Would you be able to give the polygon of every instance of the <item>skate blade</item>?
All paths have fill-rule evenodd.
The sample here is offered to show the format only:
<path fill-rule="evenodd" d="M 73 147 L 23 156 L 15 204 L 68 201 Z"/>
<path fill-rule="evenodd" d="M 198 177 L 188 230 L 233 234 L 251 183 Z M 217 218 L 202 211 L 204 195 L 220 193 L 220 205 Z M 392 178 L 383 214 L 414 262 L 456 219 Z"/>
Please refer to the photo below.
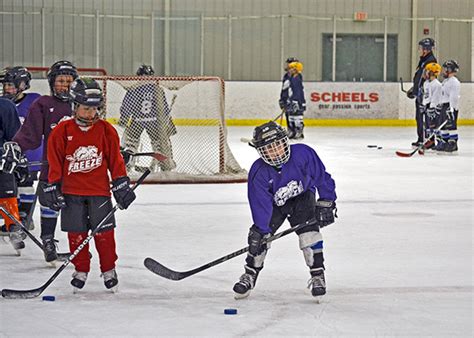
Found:
<path fill-rule="evenodd" d="M 54 261 L 46 262 L 50 267 L 55 268 L 56 268 L 56 262 L 57 262 L 55 259 Z"/>
<path fill-rule="evenodd" d="M 318 304 L 322 303 L 323 299 L 324 296 L 322 295 L 320 296 L 313 296 L 313 298 L 316 304 Z"/>
<path fill-rule="evenodd" d="M 107 290 L 109 291 L 109 292 L 114 294 L 117 293 L 118 293 L 119 289 L 118 290 L 118 285 L 115 286 Z"/>
<path fill-rule="evenodd" d="M 248 297 L 250 293 L 250 290 L 248 291 L 247 292 L 243 294 L 235 293 L 234 291 L 234 299 L 238 300 L 240 299 L 244 299 Z"/>
<path fill-rule="evenodd" d="M 77 288 L 73 286 L 72 289 L 73 294 L 77 294 L 80 293 L 81 289 Z"/>
<path fill-rule="evenodd" d="M 15 249 L 16 252 L 16 256 L 21 256 L 21 250 Z"/>

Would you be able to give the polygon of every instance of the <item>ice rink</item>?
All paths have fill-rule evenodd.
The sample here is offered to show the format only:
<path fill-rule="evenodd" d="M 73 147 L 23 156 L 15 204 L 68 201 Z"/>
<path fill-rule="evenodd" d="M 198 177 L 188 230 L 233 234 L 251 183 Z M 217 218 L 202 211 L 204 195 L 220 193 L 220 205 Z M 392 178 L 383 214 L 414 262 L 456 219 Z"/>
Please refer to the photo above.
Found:
<path fill-rule="evenodd" d="M 327 294 L 319 305 L 315 303 L 306 287 L 309 275 L 296 235 L 292 234 L 273 243 L 256 286 L 249 298 L 238 301 L 233 299 L 232 287 L 243 271 L 244 255 L 238 257 L 178 282 L 166 280 L 148 271 L 143 265 L 144 258 L 149 256 L 176 270 L 189 270 L 246 246 L 248 227 L 252 224 L 244 184 L 186 185 L 145 185 L 138 188 L 136 201 L 127 211 L 117 211 L 117 230 L 119 293 L 113 294 L 105 291 L 98 267 L 97 253 L 93 247 L 92 271 L 83 292 L 73 295 L 69 282 L 73 269 L 71 264 L 42 295 L 55 295 L 56 301 L 0 299 L 0 337 L 23 336 L 257 336 L 410 336 L 471 337 L 473 333 L 473 199 L 474 127 L 460 127 L 459 155 L 455 156 L 426 155 L 403 158 L 395 156 L 395 150 L 408 150 L 416 134 L 413 128 L 307 128 L 304 142 L 314 147 L 336 181 L 338 214 L 337 222 L 322 230 L 325 246 Z M 29 240 L 21 258 L 14 256 L 10 245 L 0 241 L 0 288 L 29 289 L 41 286 L 55 271 L 44 262 L 41 251 Z M 237 160 L 246 170 L 257 157 L 256 150 L 239 141 L 241 137 L 251 137 L 251 127 L 230 127 L 229 144 Z M 66 235 L 57 230 L 60 252 L 67 249 Z M 231 316 L 222 314 L 225 308 L 237 308 L 239 314 Z M 39 209 L 34 219 L 39 225 Z M 382 149 L 366 147 L 378 144 Z M 39 236 L 38 225 L 33 232 Z"/>

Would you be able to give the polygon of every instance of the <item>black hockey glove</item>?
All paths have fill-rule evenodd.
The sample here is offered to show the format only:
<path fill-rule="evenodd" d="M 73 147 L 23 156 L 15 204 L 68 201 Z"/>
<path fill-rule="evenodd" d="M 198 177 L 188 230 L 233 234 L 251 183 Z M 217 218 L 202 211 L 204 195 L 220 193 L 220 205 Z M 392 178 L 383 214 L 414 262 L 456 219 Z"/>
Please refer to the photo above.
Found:
<path fill-rule="evenodd" d="M 43 189 L 42 204 L 47 207 L 53 210 L 58 211 L 61 209 L 66 207 L 65 199 L 62 193 L 60 183 L 55 183 L 49 184 L 44 182 L 41 187 Z"/>
<path fill-rule="evenodd" d="M 262 242 L 266 239 L 271 236 L 269 235 L 271 234 L 265 234 L 265 235 L 260 232 L 254 224 L 250 229 L 249 232 L 248 236 L 249 252 L 251 255 L 256 256 L 260 254 L 267 249 L 267 244 Z"/>
<path fill-rule="evenodd" d="M 279 100 L 279 105 L 280 109 L 285 109 L 286 107 L 286 101 L 284 100 Z"/>
<path fill-rule="evenodd" d="M 130 161 L 134 153 L 131 149 L 127 148 L 120 147 L 120 151 L 126 165 L 127 164 L 130 162 Z"/>
<path fill-rule="evenodd" d="M 15 175 L 19 183 L 23 183 L 27 181 L 29 179 L 30 175 L 28 167 L 28 160 L 24 156 L 19 162 L 14 172 Z"/>
<path fill-rule="evenodd" d="M 114 197 L 117 202 L 120 209 L 127 209 L 131 203 L 135 200 L 136 196 L 134 192 L 130 187 L 130 179 L 125 176 L 115 179 L 112 183 L 112 190 Z"/>
<path fill-rule="evenodd" d="M 320 199 L 316 202 L 315 215 L 318 226 L 321 228 L 331 224 L 335 222 L 335 218 L 337 218 L 337 210 L 335 201 L 331 201 Z"/>
<path fill-rule="evenodd" d="M 415 95 L 413 93 L 413 87 L 411 87 L 406 93 L 407 97 L 410 99 L 414 99 L 415 97 Z"/>
<path fill-rule="evenodd" d="M 5 142 L 3 146 L 3 153 L 1 158 L 0 167 L 0 171 L 3 171 L 5 173 L 12 174 L 19 163 L 25 160 L 20 147 L 16 142 Z"/>

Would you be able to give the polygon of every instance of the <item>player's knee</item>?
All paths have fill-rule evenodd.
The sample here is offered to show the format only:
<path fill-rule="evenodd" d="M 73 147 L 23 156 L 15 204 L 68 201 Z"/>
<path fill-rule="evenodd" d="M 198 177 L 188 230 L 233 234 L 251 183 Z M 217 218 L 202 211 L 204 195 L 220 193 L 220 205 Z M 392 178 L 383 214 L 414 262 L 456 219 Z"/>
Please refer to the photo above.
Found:
<path fill-rule="evenodd" d="M 305 259 L 307 265 L 311 267 L 314 263 L 314 255 L 323 252 L 323 241 L 321 233 L 317 231 L 309 231 L 299 234 L 299 242 L 300 248 L 303 252 Z"/>

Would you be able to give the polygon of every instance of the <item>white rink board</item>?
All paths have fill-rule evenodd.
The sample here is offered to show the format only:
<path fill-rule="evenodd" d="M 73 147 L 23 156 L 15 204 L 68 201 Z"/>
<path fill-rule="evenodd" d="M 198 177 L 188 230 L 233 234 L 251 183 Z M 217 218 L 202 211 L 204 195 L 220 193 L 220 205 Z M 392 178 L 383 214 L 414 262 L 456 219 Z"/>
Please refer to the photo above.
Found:
<path fill-rule="evenodd" d="M 304 82 L 307 105 L 306 118 L 333 119 L 414 119 L 414 101 L 407 98 L 405 94 L 401 92 L 399 83 L 365 83 L 349 82 L 345 83 L 317 82 Z M 226 119 L 273 119 L 280 110 L 278 103 L 281 86 L 281 82 L 244 82 L 226 81 L 225 105 Z M 460 119 L 474 119 L 474 83 L 461 83 Z M 46 80 L 32 80 L 32 86 L 31 91 L 35 91 L 41 94 L 49 94 L 49 89 Z M 183 118 L 204 119 L 209 117 L 206 111 L 195 111 L 189 112 L 192 116 L 186 116 L 182 109 L 175 109 L 181 115 L 173 117 Z M 177 93 L 176 108 L 188 106 L 188 102 L 180 102 L 179 91 L 167 91 L 167 97 Z M 323 93 L 330 93 L 331 100 L 327 102 L 313 101 L 315 96 Z M 372 93 L 378 97 L 376 102 L 366 102 Z M 410 89 L 410 83 L 404 83 L 405 90 Z M 328 104 L 329 108 L 321 108 L 319 104 Z M 192 88 L 187 89 L 185 85 L 182 90 L 192 90 Z M 199 95 L 195 95 L 197 101 Z M 351 108 L 345 108 L 348 104 Z"/>

